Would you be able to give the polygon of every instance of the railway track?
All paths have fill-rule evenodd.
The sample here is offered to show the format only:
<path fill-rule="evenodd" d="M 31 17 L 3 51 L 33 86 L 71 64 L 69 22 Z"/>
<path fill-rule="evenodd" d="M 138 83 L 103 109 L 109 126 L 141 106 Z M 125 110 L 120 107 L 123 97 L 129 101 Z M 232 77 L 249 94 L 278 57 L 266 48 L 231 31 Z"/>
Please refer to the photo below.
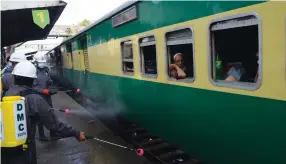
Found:
<path fill-rule="evenodd" d="M 135 145 L 136 147 L 140 147 L 144 149 L 148 154 L 148 158 L 158 162 L 158 163 L 169 164 L 201 164 L 202 162 L 198 160 L 192 158 L 187 154 L 173 145 L 169 143 L 168 143 L 159 137 L 155 136 L 150 133 L 145 129 L 135 124 L 133 124 L 123 119 L 119 118 L 119 123 L 121 127 L 121 135 L 124 139 L 128 141 L 132 141 Z"/>
<path fill-rule="evenodd" d="M 159 163 L 164 164 L 201 164 L 203 163 L 199 160 L 192 158 L 186 153 L 175 146 L 165 141 L 161 138 L 153 135 L 143 128 L 138 125 L 131 123 L 119 116 L 115 118 L 109 119 L 104 118 L 97 115 L 96 118 L 100 120 L 110 129 L 117 135 L 121 136 L 127 143 L 134 145 L 135 148 L 143 148 L 145 152 L 145 156 L 155 164 Z M 79 101 L 75 98 L 73 93 L 67 91 L 67 94 L 74 98 L 78 102 L 90 112 L 93 113 L 93 109 L 97 108 L 97 104 L 91 100 L 86 97 L 84 97 Z"/>

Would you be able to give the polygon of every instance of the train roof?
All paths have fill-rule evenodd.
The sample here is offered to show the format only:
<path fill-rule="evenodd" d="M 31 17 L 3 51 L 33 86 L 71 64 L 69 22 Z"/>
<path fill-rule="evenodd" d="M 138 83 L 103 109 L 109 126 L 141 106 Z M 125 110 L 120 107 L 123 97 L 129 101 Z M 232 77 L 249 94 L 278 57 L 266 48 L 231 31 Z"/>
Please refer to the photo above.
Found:
<path fill-rule="evenodd" d="M 128 1 L 124 3 L 117 8 L 108 13 L 101 18 L 97 20 L 88 26 L 84 28 L 81 32 L 73 36 L 72 36 L 64 41 L 58 46 L 60 46 L 65 43 L 68 42 L 74 38 L 78 36 L 87 31 L 93 27 L 97 25 L 116 14 L 128 7 L 140 1 L 141 0 L 131 0 L 133 1 Z"/>

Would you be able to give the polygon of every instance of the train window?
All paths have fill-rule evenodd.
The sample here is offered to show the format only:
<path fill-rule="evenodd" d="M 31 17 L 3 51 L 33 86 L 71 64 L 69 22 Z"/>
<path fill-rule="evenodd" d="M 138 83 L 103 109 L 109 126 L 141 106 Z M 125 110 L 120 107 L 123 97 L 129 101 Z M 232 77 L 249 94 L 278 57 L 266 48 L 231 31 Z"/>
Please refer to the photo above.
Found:
<path fill-rule="evenodd" d="M 63 44 L 62 46 L 61 44 L 60 49 L 61 54 L 65 54 L 66 52 L 66 48 Z"/>
<path fill-rule="evenodd" d="M 210 48 L 211 46 L 210 55 L 210 64 L 209 62 L 210 70 L 210 74 L 211 80 L 214 85 L 234 88 L 250 90 L 255 90 L 260 86 L 261 82 L 261 67 L 260 36 L 260 25 L 259 20 L 257 16 L 251 15 L 242 15 L 233 17 L 226 18 L 214 21 L 210 24 Z"/>
<path fill-rule="evenodd" d="M 71 43 L 67 43 L 66 46 L 66 51 L 67 53 L 71 53 L 72 51 L 72 47 Z"/>
<path fill-rule="evenodd" d="M 156 50 L 156 46 L 155 37 L 153 36 L 146 36 L 148 37 L 140 38 L 139 41 L 140 50 L 141 66 L 141 71 L 143 76 L 152 77 L 156 78 L 157 76 L 157 67 Z"/>
<path fill-rule="evenodd" d="M 122 42 L 121 41 L 121 46 L 122 62 L 122 69 L 125 74 L 133 75 L 134 69 L 133 60 L 133 56 L 132 41 L 130 40 Z"/>
<path fill-rule="evenodd" d="M 167 55 L 168 63 L 168 71 L 169 79 L 172 80 L 191 82 L 195 81 L 194 80 L 194 56 L 193 37 L 193 33 L 191 29 L 189 28 L 183 28 L 185 29 L 180 29 L 175 31 L 167 32 L 165 38 L 166 36 Z"/>

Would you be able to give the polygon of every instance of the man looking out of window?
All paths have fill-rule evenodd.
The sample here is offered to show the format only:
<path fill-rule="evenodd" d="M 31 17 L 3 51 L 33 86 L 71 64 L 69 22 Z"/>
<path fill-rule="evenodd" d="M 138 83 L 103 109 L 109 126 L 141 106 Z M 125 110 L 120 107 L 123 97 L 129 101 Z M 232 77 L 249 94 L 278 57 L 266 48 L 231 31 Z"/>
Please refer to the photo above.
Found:
<path fill-rule="evenodd" d="M 187 70 L 185 65 L 184 64 L 184 57 L 183 59 L 184 55 L 182 53 L 178 53 L 176 54 L 175 54 L 173 58 L 174 60 L 174 64 L 170 64 L 170 67 L 169 67 L 171 75 L 174 78 L 182 79 L 186 78 L 186 74 L 185 71 Z"/>

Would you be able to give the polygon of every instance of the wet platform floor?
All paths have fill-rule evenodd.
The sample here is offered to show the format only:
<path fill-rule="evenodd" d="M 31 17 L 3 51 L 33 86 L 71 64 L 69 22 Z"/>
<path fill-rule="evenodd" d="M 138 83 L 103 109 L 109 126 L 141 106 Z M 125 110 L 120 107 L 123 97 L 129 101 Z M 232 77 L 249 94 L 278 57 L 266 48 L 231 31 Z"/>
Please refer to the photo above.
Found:
<path fill-rule="evenodd" d="M 79 142 L 74 138 L 66 138 L 55 141 L 41 142 L 37 140 L 37 148 L 38 164 L 107 164 L 152 164 L 146 158 L 137 156 L 135 152 L 129 151 L 125 149 L 119 148 L 92 140 L 88 140 L 83 142 Z M 128 145 L 124 142 L 122 138 L 113 134 L 103 123 L 94 117 L 64 92 L 59 92 L 52 97 L 53 101 L 54 108 L 60 109 L 64 109 L 68 108 L 71 112 L 67 114 L 57 111 L 56 110 L 56 114 L 61 121 L 69 125 L 78 130 L 82 131 L 91 136 L 94 136 L 98 138 L 126 146 L 132 147 L 132 145 Z M 46 136 L 49 136 L 49 131 L 45 129 Z"/>

